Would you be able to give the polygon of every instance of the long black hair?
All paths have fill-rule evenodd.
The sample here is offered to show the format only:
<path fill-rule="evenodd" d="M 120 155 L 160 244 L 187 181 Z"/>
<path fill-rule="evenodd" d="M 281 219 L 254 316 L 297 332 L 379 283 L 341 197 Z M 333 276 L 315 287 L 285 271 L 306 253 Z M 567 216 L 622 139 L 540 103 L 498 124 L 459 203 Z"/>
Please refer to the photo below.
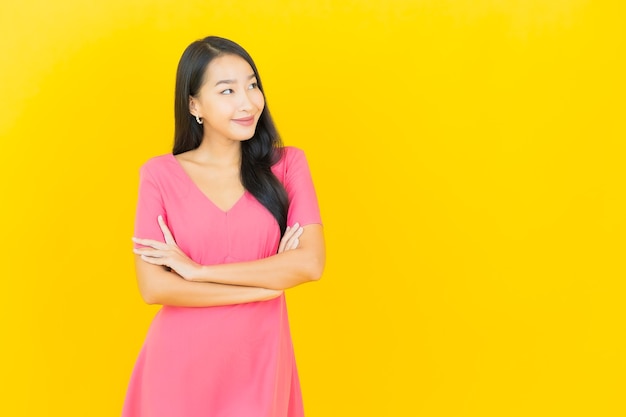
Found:
<path fill-rule="evenodd" d="M 197 95 L 204 82 L 206 69 L 214 58 L 225 55 L 236 55 L 244 59 L 253 69 L 260 91 L 265 95 L 257 69 L 250 55 L 239 45 L 227 39 L 210 36 L 201 40 L 195 41 L 186 48 L 182 55 L 177 68 L 175 95 L 175 134 L 173 150 L 174 155 L 198 148 L 203 139 L 203 126 L 197 123 L 189 108 L 189 98 Z M 249 192 L 274 216 L 280 228 L 281 236 L 284 234 L 287 224 L 288 197 L 284 187 L 270 169 L 282 156 L 282 143 L 266 103 L 259 118 L 254 136 L 241 143 L 241 160 L 240 175 L 243 186 Z"/>

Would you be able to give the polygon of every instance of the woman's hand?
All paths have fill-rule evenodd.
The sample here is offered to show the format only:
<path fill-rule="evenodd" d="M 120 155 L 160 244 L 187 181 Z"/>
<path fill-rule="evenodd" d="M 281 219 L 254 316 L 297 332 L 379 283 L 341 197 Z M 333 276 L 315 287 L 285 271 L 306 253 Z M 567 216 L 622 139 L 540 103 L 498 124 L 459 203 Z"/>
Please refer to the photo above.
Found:
<path fill-rule="evenodd" d="M 287 226 L 285 233 L 279 244 L 278 253 L 280 253 L 297 248 L 299 244 L 299 238 L 302 234 L 304 230 L 299 224 L 300 223 L 296 223 L 291 227 Z"/>
<path fill-rule="evenodd" d="M 201 265 L 190 259 L 177 245 L 169 229 L 163 220 L 162 216 L 158 216 L 158 223 L 165 239 L 165 243 L 154 240 L 137 238 L 133 237 L 132 241 L 146 247 L 142 248 L 133 249 L 134 253 L 140 255 L 142 260 L 151 264 L 164 266 L 170 268 L 183 278 L 187 280 L 192 280 L 201 269 Z"/>
<path fill-rule="evenodd" d="M 134 253 L 140 255 L 142 260 L 151 264 L 169 267 L 184 279 L 193 281 L 201 270 L 202 266 L 191 259 L 178 247 L 169 229 L 163 220 L 162 216 L 158 216 L 158 222 L 164 237 L 165 243 L 158 241 L 149 239 L 133 238 L 132 241 L 145 247 L 133 249 Z M 280 242 L 278 252 L 280 253 L 297 248 L 299 244 L 299 238 L 302 234 L 304 230 L 297 222 L 291 227 L 287 227 L 284 235 Z"/>

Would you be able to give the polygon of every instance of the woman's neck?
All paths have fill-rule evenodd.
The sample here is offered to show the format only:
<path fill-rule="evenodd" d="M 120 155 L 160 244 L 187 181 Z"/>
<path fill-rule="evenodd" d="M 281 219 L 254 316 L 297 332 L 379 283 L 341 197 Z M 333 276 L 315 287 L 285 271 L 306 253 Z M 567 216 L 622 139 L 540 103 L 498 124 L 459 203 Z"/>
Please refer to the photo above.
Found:
<path fill-rule="evenodd" d="M 215 141 L 204 138 L 202 142 L 198 148 L 194 150 L 194 158 L 198 163 L 224 166 L 229 165 L 240 165 L 241 157 L 241 143 L 237 141 Z"/>

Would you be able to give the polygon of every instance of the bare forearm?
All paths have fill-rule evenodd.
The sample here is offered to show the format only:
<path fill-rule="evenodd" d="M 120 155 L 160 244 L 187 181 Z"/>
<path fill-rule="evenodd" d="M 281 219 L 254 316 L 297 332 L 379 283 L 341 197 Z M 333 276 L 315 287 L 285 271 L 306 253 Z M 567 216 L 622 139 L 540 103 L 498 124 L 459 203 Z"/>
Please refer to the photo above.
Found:
<path fill-rule="evenodd" d="M 277 290 L 283 290 L 308 282 L 318 280 L 322 275 L 324 268 L 326 253 L 324 247 L 324 237 L 321 225 L 310 225 L 305 227 L 305 231 L 302 235 L 298 248 L 286 251 L 270 257 L 249 262 L 241 262 L 229 264 L 207 265 L 200 267 L 191 281 L 210 282 L 224 284 L 249 286 L 267 288 Z"/>
<path fill-rule="evenodd" d="M 228 285 L 216 283 L 186 281 L 173 272 L 168 272 L 161 268 L 145 264 L 137 264 L 137 270 L 139 287 L 142 297 L 146 303 L 185 307 L 205 307 L 238 304 L 267 300 L 279 296 L 280 292 L 259 287 Z"/>
<path fill-rule="evenodd" d="M 161 224 L 166 243 L 145 239 L 134 239 L 136 243 L 146 247 L 133 249 L 137 257 L 138 278 L 151 288 L 155 287 L 160 300 L 155 303 L 161 303 L 162 297 L 170 297 L 178 291 L 186 291 L 186 288 L 177 287 L 180 283 L 141 278 L 151 276 L 164 271 L 158 266 L 169 266 L 181 277 L 195 284 L 202 283 L 225 284 L 234 286 L 257 287 L 278 291 L 321 278 L 325 263 L 325 247 L 322 225 L 312 224 L 302 227 L 300 238 L 294 242 L 291 238 L 287 238 L 287 248 L 292 244 L 297 247 L 281 251 L 285 248 L 279 248 L 280 254 L 254 261 L 215 265 L 201 265 L 193 261 L 178 247 L 166 226 Z M 246 292 L 244 296 L 255 296 Z M 152 290 L 145 293 L 151 294 Z"/>
<path fill-rule="evenodd" d="M 255 261 L 238 263 L 203 266 L 198 276 L 193 280 L 205 283 L 217 283 L 247 286 L 255 286 L 278 290 L 290 288 L 306 282 L 317 280 L 321 275 L 321 268 L 315 266 L 314 261 L 305 256 L 299 256 L 297 249 L 267 258 Z"/>
<path fill-rule="evenodd" d="M 321 277 L 325 262 L 325 254 L 323 234 L 321 225 L 311 225 L 306 227 L 298 248 L 280 253 L 270 257 L 254 261 L 226 264 L 203 266 L 199 269 L 193 281 L 260 287 L 278 290 L 290 288 L 306 282 L 317 280 Z"/>

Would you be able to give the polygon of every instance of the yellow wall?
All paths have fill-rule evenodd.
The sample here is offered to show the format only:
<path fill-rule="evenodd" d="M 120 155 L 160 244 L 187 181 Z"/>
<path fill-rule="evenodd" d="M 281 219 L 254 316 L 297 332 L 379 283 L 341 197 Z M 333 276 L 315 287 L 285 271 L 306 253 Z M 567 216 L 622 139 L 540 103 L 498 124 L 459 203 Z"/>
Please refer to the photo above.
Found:
<path fill-rule="evenodd" d="M 291 318 L 308 416 L 626 416 L 625 256 L 625 138 L 626 10 L 621 0 L 437 0 L 303 1 L 109 0 L 100 2 L 23 0 L 0 5 L 0 95 L 1 273 L 0 416 L 118 416 L 129 375 L 155 308 L 143 305 L 136 290 L 130 253 L 138 168 L 149 156 L 168 152 L 171 146 L 174 72 L 180 53 L 189 42 L 209 34 L 227 36 L 243 44 L 257 60 L 273 113 L 286 143 L 306 149 L 316 181 L 328 239 L 328 265 L 323 281 L 289 291 Z"/>

